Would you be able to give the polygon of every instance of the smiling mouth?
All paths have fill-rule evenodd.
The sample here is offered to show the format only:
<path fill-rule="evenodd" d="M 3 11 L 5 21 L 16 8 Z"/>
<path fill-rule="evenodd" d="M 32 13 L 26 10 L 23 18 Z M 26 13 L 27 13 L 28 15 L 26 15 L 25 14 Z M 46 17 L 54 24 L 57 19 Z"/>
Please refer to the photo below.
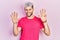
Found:
<path fill-rule="evenodd" d="M 32 13 L 29 15 L 25 14 L 29 17 L 33 14 Z"/>

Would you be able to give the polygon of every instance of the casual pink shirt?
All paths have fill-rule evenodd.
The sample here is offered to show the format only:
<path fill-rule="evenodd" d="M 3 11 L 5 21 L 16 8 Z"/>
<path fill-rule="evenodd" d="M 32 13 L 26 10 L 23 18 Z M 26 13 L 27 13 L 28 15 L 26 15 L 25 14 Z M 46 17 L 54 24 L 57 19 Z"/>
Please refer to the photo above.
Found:
<path fill-rule="evenodd" d="M 29 19 L 26 17 L 21 18 L 18 22 L 18 27 L 21 27 L 22 28 L 21 33 L 21 35 L 20 40 L 39 40 L 39 33 L 40 29 L 44 28 L 44 27 L 43 23 L 41 19 L 35 16 L 33 19 Z"/>

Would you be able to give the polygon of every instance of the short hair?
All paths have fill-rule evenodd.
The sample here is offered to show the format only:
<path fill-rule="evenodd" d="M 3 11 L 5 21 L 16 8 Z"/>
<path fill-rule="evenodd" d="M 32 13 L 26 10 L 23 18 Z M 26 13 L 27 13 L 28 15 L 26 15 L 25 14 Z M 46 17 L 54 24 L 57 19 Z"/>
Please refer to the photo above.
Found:
<path fill-rule="evenodd" d="M 33 3 L 29 2 L 25 3 L 24 7 L 29 7 L 30 5 L 33 9 Z"/>

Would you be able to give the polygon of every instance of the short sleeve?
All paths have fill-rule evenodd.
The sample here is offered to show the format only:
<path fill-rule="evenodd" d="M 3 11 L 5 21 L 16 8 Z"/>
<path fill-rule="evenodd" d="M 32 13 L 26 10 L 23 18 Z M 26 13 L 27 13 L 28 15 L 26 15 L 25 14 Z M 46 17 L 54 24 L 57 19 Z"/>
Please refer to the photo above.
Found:
<path fill-rule="evenodd" d="M 40 17 L 39 19 L 40 25 L 40 29 L 44 28 L 44 25 Z"/>
<path fill-rule="evenodd" d="M 19 20 L 18 21 L 17 27 L 22 27 L 21 23 L 21 19 Z"/>

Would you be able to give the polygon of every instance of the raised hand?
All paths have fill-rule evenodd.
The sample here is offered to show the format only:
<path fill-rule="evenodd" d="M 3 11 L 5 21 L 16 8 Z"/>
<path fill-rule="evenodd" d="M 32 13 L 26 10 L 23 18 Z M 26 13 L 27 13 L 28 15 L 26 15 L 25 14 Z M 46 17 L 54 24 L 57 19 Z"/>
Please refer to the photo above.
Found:
<path fill-rule="evenodd" d="M 40 12 L 41 14 L 38 16 L 43 20 L 41 21 L 46 22 L 47 20 L 46 16 L 47 18 L 46 10 L 45 9 L 41 9 Z"/>
<path fill-rule="evenodd" d="M 15 11 L 10 15 L 13 23 L 17 23 L 18 21 L 18 15 Z"/>

